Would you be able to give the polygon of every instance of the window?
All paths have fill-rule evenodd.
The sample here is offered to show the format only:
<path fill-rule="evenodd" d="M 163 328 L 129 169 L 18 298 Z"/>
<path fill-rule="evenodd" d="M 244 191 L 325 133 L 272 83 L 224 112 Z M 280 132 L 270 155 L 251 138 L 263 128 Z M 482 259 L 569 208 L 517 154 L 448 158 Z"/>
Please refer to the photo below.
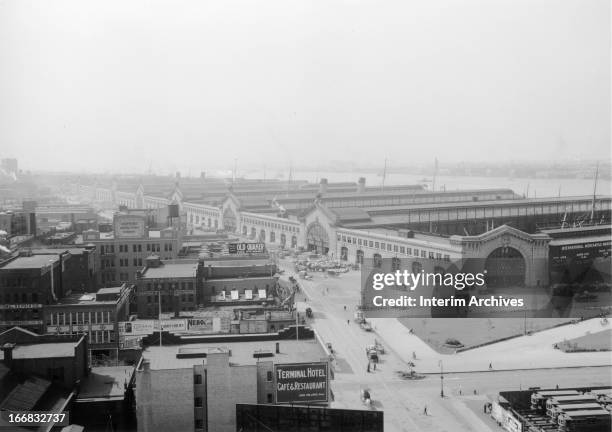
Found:
<path fill-rule="evenodd" d="M 436 253 L 436 258 L 437 260 L 441 260 L 442 258 L 442 254 L 440 253 Z"/>
<path fill-rule="evenodd" d="M 201 419 L 195 419 L 195 428 L 198 429 L 203 429 L 203 420 Z"/>
<path fill-rule="evenodd" d="M 194 377 L 194 384 L 202 384 L 202 375 L 200 374 L 196 374 Z"/>
<path fill-rule="evenodd" d="M 194 403 L 195 407 L 202 407 L 202 399 L 201 397 L 197 397 L 195 398 L 194 399 Z"/>
<path fill-rule="evenodd" d="M 273 403 L 273 398 L 271 393 L 268 393 L 267 396 L 267 403 Z"/>
<path fill-rule="evenodd" d="M 369 247 L 372 248 L 373 246 L 373 241 L 370 240 L 369 243 Z"/>
<path fill-rule="evenodd" d="M 405 254 L 405 247 L 401 246 L 400 247 L 400 252 L 401 254 Z"/>
<path fill-rule="evenodd" d="M 429 252 L 428 257 L 430 259 L 434 259 L 434 252 Z"/>
<path fill-rule="evenodd" d="M 398 251 L 398 246 L 396 245 L 393 246 L 393 251 L 397 253 Z"/>
<path fill-rule="evenodd" d="M 138 252 L 142 252 L 142 245 L 140 244 L 138 244 Z"/>
<path fill-rule="evenodd" d="M 151 250 L 151 245 L 149 244 L 146 245 L 146 250 L 149 251 Z"/>
<path fill-rule="evenodd" d="M 133 252 L 137 252 L 137 245 L 135 244 L 133 244 Z"/>
<path fill-rule="evenodd" d="M 421 258 L 426 258 L 427 256 L 427 254 L 425 250 L 421 250 Z"/>
<path fill-rule="evenodd" d="M 358 239 L 358 245 L 361 246 L 362 244 L 362 239 Z"/>
<path fill-rule="evenodd" d="M 418 257 L 419 255 L 419 249 L 416 249 L 415 247 L 414 252 L 414 256 Z"/>
<path fill-rule="evenodd" d="M 444 261 L 450 261 L 450 255 L 444 255 Z"/>
<path fill-rule="evenodd" d="M 377 250 L 379 247 L 379 242 L 375 242 L 374 245 L 374 246 Z"/>
<path fill-rule="evenodd" d="M 385 250 L 386 246 L 386 244 L 384 243 L 380 243 L 380 248 L 383 250 Z"/>
<path fill-rule="evenodd" d="M 406 253 L 407 255 L 411 255 L 412 253 L 412 249 L 410 248 L 406 248 Z"/>
<path fill-rule="evenodd" d="M 267 381 L 270 382 L 273 380 L 273 375 L 272 371 L 268 371 L 267 374 Z"/>

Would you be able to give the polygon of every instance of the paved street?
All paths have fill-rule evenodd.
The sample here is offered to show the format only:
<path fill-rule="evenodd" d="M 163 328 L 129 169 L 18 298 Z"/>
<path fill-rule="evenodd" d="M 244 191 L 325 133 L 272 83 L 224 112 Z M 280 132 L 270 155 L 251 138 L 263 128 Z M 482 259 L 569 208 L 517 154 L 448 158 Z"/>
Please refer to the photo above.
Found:
<path fill-rule="evenodd" d="M 581 354 L 577 357 L 554 350 L 530 355 L 533 350 L 542 350 L 551 345 L 552 338 L 559 336 L 545 332 L 458 354 L 440 355 L 415 336 L 407 335 L 407 330 L 395 319 L 372 320 L 375 332 L 364 332 L 353 320 L 354 310 L 359 301 L 359 272 L 352 271 L 337 278 L 326 277 L 321 273 L 313 273 L 313 281 L 298 280 L 308 303 L 315 313 L 309 323 L 319 334 L 324 342 L 330 342 L 335 352 L 335 379 L 331 385 L 336 399 L 331 406 L 340 408 L 367 409 L 360 399 L 360 389 L 369 388 L 373 401 L 373 409 L 385 410 L 385 431 L 500 431 L 497 425 L 479 413 L 480 407 L 501 390 L 525 388 L 532 386 L 547 387 L 598 384 L 610 384 L 610 353 Z M 365 346 L 373 343 L 375 338 L 382 340 L 386 350 L 376 370 L 368 373 Z M 411 360 L 413 350 L 417 353 L 416 372 L 431 372 L 423 380 L 404 380 L 398 376 L 397 371 L 409 371 L 405 361 Z M 600 367 L 528 370 L 516 371 L 488 371 L 488 363 L 492 362 L 498 368 L 517 369 L 575 365 L 584 362 L 591 365 L 602 364 L 608 366 Z M 582 334 L 597 327 L 586 322 L 554 331 Z M 279 265 L 286 270 L 284 278 L 294 273 L 291 261 L 281 260 Z M 440 359 L 445 372 L 443 381 L 445 398 L 440 398 Z M 449 371 L 461 371 L 466 373 L 445 373 Z M 506 350 L 518 350 L 514 354 Z M 428 416 L 423 413 L 427 406 Z"/>

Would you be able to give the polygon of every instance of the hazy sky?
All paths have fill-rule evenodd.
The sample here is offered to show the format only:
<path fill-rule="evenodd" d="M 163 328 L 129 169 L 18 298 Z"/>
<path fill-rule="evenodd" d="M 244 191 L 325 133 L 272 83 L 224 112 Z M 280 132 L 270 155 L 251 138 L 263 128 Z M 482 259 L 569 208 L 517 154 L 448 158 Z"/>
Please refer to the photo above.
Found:
<path fill-rule="evenodd" d="M 609 158 L 610 154 L 610 38 L 610 0 L 220 0 L 166 1 L 0 0 L 0 157 L 17 156 L 24 169 L 72 169 L 144 171 L 148 169 L 197 171 L 218 167 L 230 168 L 235 157 L 242 164 L 300 164 L 333 158 L 368 163 L 389 157 L 395 164 L 438 159 L 447 161 L 523 159 Z"/>

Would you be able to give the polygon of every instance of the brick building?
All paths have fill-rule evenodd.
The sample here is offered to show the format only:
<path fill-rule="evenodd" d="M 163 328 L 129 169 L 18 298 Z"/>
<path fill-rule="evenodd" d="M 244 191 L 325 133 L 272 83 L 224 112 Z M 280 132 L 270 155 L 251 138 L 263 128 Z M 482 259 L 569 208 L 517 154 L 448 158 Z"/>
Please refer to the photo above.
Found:
<path fill-rule="evenodd" d="M 89 342 L 89 350 L 91 355 L 103 354 L 111 358 L 117 358 L 119 346 L 118 321 L 128 321 L 130 300 L 133 292 L 133 286 L 124 283 L 121 287 L 102 288 L 93 294 L 73 294 L 62 299 L 56 304 L 44 307 L 44 314 L 45 332 L 49 334 L 87 334 Z"/>
<path fill-rule="evenodd" d="M 81 242 L 86 245 L 90 244 L 95 245 L 99 252 L 97 266 L 99 273 L 99 285 L 104 286 L 114 286 L 121 282 L 135 283 L 136 277 L 136 272 L 143 268 L 147 257 L 154 254 L 165 260 L 176 259 L 181 246 L 180 233 L 176 228 L 166 228 L 159 231 L 148 230 L 146 217 L 140 215 L 126 214 L 115 214 L 113 222 L 113 232 L 102 232 L 94 230 L 83 231 Z"/>
<path fill-rule="evenodd" d="M 39 333 L 43 331 L 43 306 L 56 303 L 65 293 L 63 285 L 62 269 L 63 255 L 32 255 L 29 251 L 25 251 L 4 263 L 0 269 L 0 330 L 15 326 L 19 326 Z"/>
<path fill-rule="evenodd" d="M 197 305 L 196 298 L 197 287 L 199 286 L 199 276 L 202 268 L 197 260 L 179 260 L 161 261 L 158 256 L 153 255 L 146 259 L 146 267 L 138 272 L 136 283 L 136 297 L 137 313 L 139 318 L 153 318 L 159 316 L 161 298 L 161 312 L 166 313 L 170 312 L 177 316 L 183 311 L 194 311 Z"/>

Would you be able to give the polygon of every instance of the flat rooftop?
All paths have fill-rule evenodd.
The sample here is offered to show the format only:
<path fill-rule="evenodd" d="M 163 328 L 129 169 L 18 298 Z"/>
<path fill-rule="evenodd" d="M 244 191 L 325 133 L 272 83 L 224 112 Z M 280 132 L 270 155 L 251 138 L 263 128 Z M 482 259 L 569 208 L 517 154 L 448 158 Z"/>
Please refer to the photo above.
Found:
<path fill-rule="evenodd" d="M 164 263 L 162 262 L 159 267 L 147 267 L 142 274 L 142 279 L 159 279 L 173 277 L 185 278 L 196 277 L 197 263 L 190 262 L 188 263 Z"/>
<path fill-rule="evenodd" d="M 68 296 L 66 296 L 58 300 L 58 303 L 54 305 L 48 305 L 47 307 L 61 306 L 66 305 L 92 305 L 115 304 L 117 299 L 113 300 L 98 300 L 96 294 L 97 293 L 75 293 Z"/>
<path fill-rule="evenodd" d="M 113 287 L 101 288 L 95 293 L 98 294 L 120 294 L 122 289 L 122 286 L 117 286 L 119 287 Z"/>
<path fill-rule="evenodd" d="M 226 260 L 208 260 L 204 259 L 203 262 L 205 267 L 211 266 L 214 267 L 244 267 L 255 266 L 268 265 L 273 264 L 270 259 L 271 258 L 266 257 L 266 258 L 253 259 L 233 260 L 230 259 Z"/>
<path fill-rule="evenodd" d="M 80 389 L 77 401 L 97 399 L 106 400 L 112 399 L 119 400 L 123 400 L 125 391 L 124 384 L 129 383 L 134 372 L 134 366 L 115 366 L 111 367 L 92 367 L 89 375 L 82 380 Z"/>
<path fill-rule="evenodd" d="M 168 346 L 152 346 L 143 351 L 143 358 L 149 361 L 151 370 L 157 370 L 191 368 L 195 364 L 206 364 L 206 358 L 175 358 L 180 350 L 196 351 L 200 352 L 210 350 L 214 351 L 219 349 L 232 351 L 229 361 L 233 364 L 244 365 L 255 365 L 258 359 L 252 356 L 257 351 L 269 351 L 275 356 L 262 358 L 261 361 L 271 361 L 275 363 L 286 363 L 318 361 L 326 357 L 325 352 L 316 339 L 299 340 L 289 340 L 246 342 L 215 342 L 200 344 L 191 344 Z M 275 354 L 275 346 L 278 341 L 280 348 L 280 354 Z"/>
<path fill-rule="evenodd" d="M 61 342 L 57 343 L 44 343 L 25 345 L 16 345 L 13 351 L 13 359 L 23 359 L 46 358 L 57 358 L 70 357 L 74 356 L 76 346 L 78 345 L 78 342 Z M 0 354 L 3 358 L 3 353 Z"/>
<path fill-rule="evenodd" d="M 51 260 L 52 263 L 58 262 L 59 258 L 57 257 L 51 257 L 48 255 L 32 255 L 34 256 L 27 257 L 21 256 L 11 261 L 7 264 L 0 268 L 3 269 L 8 269 L 12 270 L 23 269 L 40 269 L 49 265 Z"/>

